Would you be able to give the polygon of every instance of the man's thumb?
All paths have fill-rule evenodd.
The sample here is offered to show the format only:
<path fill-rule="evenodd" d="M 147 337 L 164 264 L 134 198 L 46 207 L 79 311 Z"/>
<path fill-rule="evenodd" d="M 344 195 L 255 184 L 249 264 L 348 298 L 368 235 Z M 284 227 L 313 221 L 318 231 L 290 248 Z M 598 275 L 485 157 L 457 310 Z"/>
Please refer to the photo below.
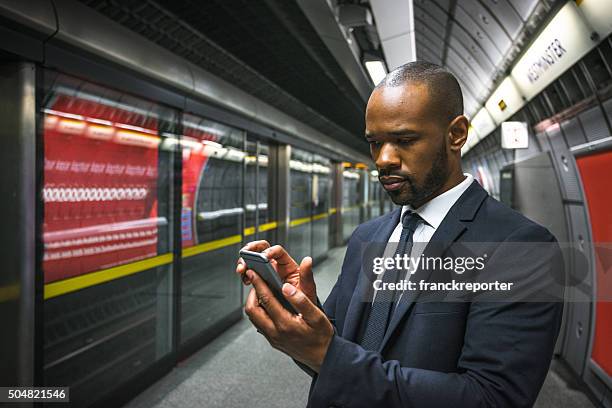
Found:
<path fill-rule="evenodd" d="M 303 319 L 307 322 L 313 322 L 320 312 L 319 310 L 303 292 L 294 286 L 288 283 L 284 283 L 282 289 L 283 295 L 298 313 L 301 314 Z"/>

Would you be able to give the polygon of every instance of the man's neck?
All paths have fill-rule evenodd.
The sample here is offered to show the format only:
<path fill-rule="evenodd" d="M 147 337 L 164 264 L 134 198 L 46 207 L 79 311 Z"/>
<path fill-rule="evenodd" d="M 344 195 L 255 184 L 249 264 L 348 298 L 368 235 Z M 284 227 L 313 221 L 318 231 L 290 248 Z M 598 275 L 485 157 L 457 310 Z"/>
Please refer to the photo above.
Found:
<path fill-rule="evenodd" d="M 417 209 L 428 202 L 447 191 L 455 187 L 465 180 L 466 177 L 463 173 L 461 169 L 457 172 L 454 172 L 449 176 L 444 184 L 437 190 L 433 194 L 426 198 L 423 202 L 418 204 L 418 206 L 414 206 L 413 209 Z"/>

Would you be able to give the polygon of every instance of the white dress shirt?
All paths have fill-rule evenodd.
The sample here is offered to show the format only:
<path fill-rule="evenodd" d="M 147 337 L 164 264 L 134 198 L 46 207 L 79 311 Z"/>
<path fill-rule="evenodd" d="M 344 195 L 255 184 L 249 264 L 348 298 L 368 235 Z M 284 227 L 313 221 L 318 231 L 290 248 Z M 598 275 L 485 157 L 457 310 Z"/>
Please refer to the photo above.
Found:
<path fill-rule="evenodd" d="M 413 243 L 428 243 L 431 238 L 451 208 L 472 183 L 474 179 L 470 174 L 464 173 L 465 178 L 461 183 L 430 200 L 414 211 L 409 205 L 402 206 L 400 220 L 390 237 L 389 242 L 398 243 L 401 235 L 402 227 L 401 218 L 407 210 L 411 210 L 418 214 L 426 223 L 421 222 L 417 227 L 413 235 Z"/>
<path fill-rule="evenodd" d="M 402 217 L 407 210 L 411 210 L 418 214 L 424 221 L 419 223 L 413 234 L 413 246 L 410 255 L 411 258 L 415 259 L 419 257 L 441 223 L 451 208 L 472 183 L 474 179 L 472 175 L 464 173 L 465 179 L 457 185 L 432 199 L 414 211 L 409 205 L 402 206 L 400 220 L 391 235 L 384 252 L 384 257 L 393 257 L 402 232 Z M 410 271 L 407 272 L 406 281 L 410 278 Z"/>

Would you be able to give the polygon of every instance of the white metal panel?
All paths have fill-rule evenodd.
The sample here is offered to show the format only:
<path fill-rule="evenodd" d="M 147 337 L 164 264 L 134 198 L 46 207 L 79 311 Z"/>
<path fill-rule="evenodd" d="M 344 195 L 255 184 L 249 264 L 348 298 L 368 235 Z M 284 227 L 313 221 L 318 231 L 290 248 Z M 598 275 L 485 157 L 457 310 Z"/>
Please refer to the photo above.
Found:
<path fill-rule="evenodd" d="M 390 71 L 404 64 L 415 60 L 416 58 L 414 43 L 414 32 L 401 35 L 382 42 L 388 68 Z"/>
<path fill-rule="evenodd" d="M 414 21 L 412 0 L 371 0 L 370 3 L 385 56 L 387 64 L 389 70 L 392 70 L 405 63 L 416 60 L 416 51 L 414 35 Z"/>

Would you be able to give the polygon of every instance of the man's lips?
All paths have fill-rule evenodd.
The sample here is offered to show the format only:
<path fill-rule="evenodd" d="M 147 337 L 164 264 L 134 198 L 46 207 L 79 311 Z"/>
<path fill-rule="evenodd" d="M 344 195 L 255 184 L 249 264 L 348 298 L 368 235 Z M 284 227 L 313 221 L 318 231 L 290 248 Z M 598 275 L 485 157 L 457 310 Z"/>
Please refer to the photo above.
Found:
<path fill-rule="evenodd" d="M 380 179 L 381 183 L 385 189 L 385 190 L 390 191 L 392 191 L 400 189 L 407 181 L 408 180 L 404 178 L 392 177 L 381 177 Z"/>

